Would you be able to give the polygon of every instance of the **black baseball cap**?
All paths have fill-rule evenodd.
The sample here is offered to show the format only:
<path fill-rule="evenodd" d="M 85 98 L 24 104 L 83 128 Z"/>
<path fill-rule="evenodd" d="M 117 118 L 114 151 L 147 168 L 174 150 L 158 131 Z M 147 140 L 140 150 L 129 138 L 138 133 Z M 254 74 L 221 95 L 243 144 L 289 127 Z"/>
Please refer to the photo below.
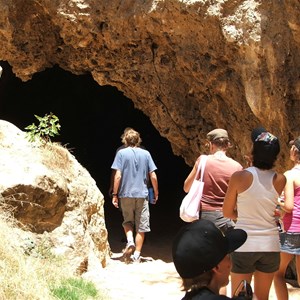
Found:
<path fill-rule="evenodd" d="M 251 139 L 253 143 L 259 135 L 264 132 L 268 132 L 267 131 L 264 127 L 257 127 L 253 129 L 251 133 Z"/>
<path fill-rule="evenodd" d="M 173 242 L 172 252 L 174 265 L 177 271 L 181 277 L 186 279 L 195 277 L 212 269 L 228 254 L 240 247 L 247 240 L 247 235 L 245 231 L 241 229 L 234 229 L 230 230 L 224 235 L 214 223 L 208 220 L 200 219 L 185 226 L 178 232 Z"/>
<path fill-rule="evenodd" d="M 280 151 L 280 146 L 279 139 L 275 136 L 269 132 L 261 132 L 256 138 L 253 143 L 253 156 L 256 161 L 262 161 L 268 163 L 273 163 L 276 159 Z"/>

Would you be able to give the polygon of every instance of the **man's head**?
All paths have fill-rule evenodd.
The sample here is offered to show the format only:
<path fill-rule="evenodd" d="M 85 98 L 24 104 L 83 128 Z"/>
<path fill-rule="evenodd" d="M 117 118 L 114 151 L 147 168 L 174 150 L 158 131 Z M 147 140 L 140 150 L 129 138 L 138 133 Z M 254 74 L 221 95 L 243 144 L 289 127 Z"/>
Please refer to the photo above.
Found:
<path fill-rule="evenodd" d="M 278 138 L 269 132 L 260 132 L 262 133 L 258 134 L 253 142 L 252 156 L 253 158 L 253 166 L 254 166 L 261 169 L 270 169 L 273 167 L 278 155 L 280 151 L 280 146 Z"/>
<path fill-rule="evenodd" d="M 175 267 L 180 276 L 184 279 L 194 278 L 211 270 L 215 267 L 229 254 L 241 246 L 246 240 L 247 236 L 246 232 L 240 229 L 235 229 L 231 230 L 224 236 L 220 230 L 210 221 L 201 219 L 183 227 L 176 236 L 173 243 L 172 254 Z"/>
<path fill-rule="evenodd" d="M 207 134 L 207 138 L 208 142 L 207 145 L 213 145 L 215 149 L 210 149 L 211 153 L 212 152 L 219 150 L 227 150 L 231 145 L 231 143 L 230 143 L 227 131 L 224 129 L 218 128 L 211 131 Z"/>
<path fill-rule="evenodd" d="M 124 132 L 123 136 L 122 141 L 127 148 L 127 146 L 134 147 L 139 147 L 142 141 L 138 132 L 131 128 L 130 128 L 125 132 Z"/>
<path fill-rule="evenodd" d="M 127 131 L 128 132 L 129 130 L 133 130 L 134 129 L 130 127 L 126 127 L 123 132 L 121 136 L 121 139 L 122 141 Z"/>
<path fill-rule="evenodd" d="M 213 142 L 219 139 L 228 139 L 228 134 L 226 130 L 224 129 L 219 128 L 215 129 L 211 131 L 207 134 L 207 139 L 212 142 Z"/>

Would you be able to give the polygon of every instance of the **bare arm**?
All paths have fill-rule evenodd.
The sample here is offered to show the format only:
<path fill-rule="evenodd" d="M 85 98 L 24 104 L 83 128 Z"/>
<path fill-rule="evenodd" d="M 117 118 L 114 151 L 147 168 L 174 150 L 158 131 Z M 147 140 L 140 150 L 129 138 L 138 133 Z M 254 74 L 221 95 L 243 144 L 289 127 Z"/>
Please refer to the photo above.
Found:
<path fill-rule="evenodd" d="M 276 174 L 273 179 L 273 183 L 274 187 L 279 195 L 280 195 L 285 187 L 286 183 L 286 179 L 285 175 L 277 173 Z"/>
<path fill-rule="evenodd" d="M 115 172 L 113 184 L 112 197 L 113 195 L 112 201 L 113 205 L 117 208 L 119 207 L 118 202 L 118 194 L 121 178 L 121 172 L 120 170 L 116 170 Z"/>
<path fill-rule="evenodd" d="M 279 202 L 280 207 L 286 212 L 291 213 L 294 207 L 294 180 L 292 172 L 288 171 L 287 170 L 284 174 L 284 175 L 286 178 L 286 183 L 284 189 L 284 202 Z"/>
<path fill-rule="evenodd" d="M 238 191 L 237 190 L 237 185 L 239 181 L 240 180 L 239 175 L 240 172 L 235 172 L 231 177 L 230 179 L 228 188 L 224 199 L 223 206 L 223 213 L 224 217 L 229 218 L 233 220 L 237 220 L 237 211 L 236 207 Z"/>
<path fill-rule="evenodd" d="M 199 161 L 199 159 L 197 159 L 197 161 L 195 163 L 193 168 L 184 182 L 184 184 L 183 188 L 186 193 L 188 193 L 192 185 L 192 184 L 197 172 Z"/>
<path fill-rule="evenodd" d="M 158 186 L 158 182 L 156 173 L 154 171 L 149 173 L 149 177 L 151 181 L 152 186 L 154 191 L 154 195 L 156 202 L 158 199 L 158 193 L 159 195 Z"/>

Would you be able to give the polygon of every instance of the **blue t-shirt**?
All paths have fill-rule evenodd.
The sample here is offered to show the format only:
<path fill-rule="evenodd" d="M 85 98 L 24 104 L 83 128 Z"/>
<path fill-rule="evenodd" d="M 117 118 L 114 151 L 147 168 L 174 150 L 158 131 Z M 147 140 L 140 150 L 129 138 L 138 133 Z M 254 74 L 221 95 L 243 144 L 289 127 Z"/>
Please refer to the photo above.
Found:
<path fill-rule="evenodd" d="M 148 191 L 147 184 L 149 176 L 149 173 L 155 171 L 157 168 L 152 159 L 151 154 L 147 150 L 137 147 L 127 147 L 122 149 L 117 152 L 111 168 L 116 170 L 120 170 L 122 175 L 121 182 L 119 187 L 118 196 L 121 198 L 127 197 L 132 198 L 146 198 L 148 195 Z"/>

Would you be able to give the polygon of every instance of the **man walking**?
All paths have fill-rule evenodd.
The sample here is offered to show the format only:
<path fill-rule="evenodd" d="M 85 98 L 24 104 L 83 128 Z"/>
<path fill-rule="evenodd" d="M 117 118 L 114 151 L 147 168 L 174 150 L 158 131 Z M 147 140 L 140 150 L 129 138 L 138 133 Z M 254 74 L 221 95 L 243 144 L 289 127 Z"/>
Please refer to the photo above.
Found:
<path fill-rule="evenodd" d="M 117 152 L 111 168 L 116 171 L 114 179 L 112 198 L 112 203 L 117 209 L 120 205 L 124 219 L 122 223 L 127 240 L 127 244 L 124 253 L 124 259 L 126 263 L 133 261 L 139 261 L 145 237 L 145 232 L 150 232 L 148 193 L 147 183 L 150 179 L 154 190 L 154 197 L 156 202 L 158 199 L 158 184 L 157 177 L 155 172 L 157 168 L 153 161 L 150 152 L 139 147 L 141 142 L 140 134 L 136 131 L 131 129 L 125 133 L 122 141 L 126 147 Z"/>

